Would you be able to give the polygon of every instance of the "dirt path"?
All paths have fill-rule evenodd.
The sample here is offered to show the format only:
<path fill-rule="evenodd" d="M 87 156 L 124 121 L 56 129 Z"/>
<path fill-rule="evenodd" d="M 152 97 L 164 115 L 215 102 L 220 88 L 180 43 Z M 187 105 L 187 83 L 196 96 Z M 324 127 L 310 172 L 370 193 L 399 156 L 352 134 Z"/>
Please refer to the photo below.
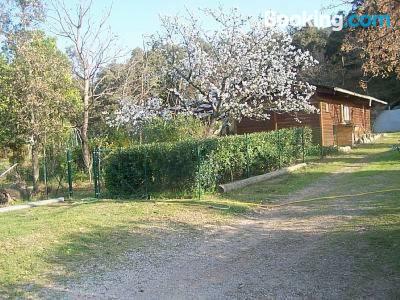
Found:
<path fill-rule="evenodd" d="M 236 221 L 228 226 L 219 227 L 211 226 L 202 234 L 168 236 L 161 246 L 128 253 L 126 263 L 112 270 L 102 271 L 96 268 L 91 271 L 91 275 L 78 282 L 69 282 L 58 288 L 57 294 L 60 298 L 87 299 L 255 299 L 276 298 L 281 299 L 296 298 L 327 299 L 350 298 L 386 298 L 392 295 L 394 286 L 381 278 L 363 276 L 357 268 L 353 256 L 346 252 L 344 245 L 335 243 L 330 234 L 342 223 L 358 212 L 348 208 L 349 201 L 336 200 L 335 205 L 322 209 L 316 206 L 284 206 L 267 210 L 265 209 Z M 363 165 L 361 159 L 359 163 L 349 166 L 297 192 L 284 201 L 292 201 L 300 198 L 313 197 L 334 187 L 340 174 L 356 170 Z M 41 296 L 49 296 L 49 290 Z M 52 286 L 52 297 L 55 292 Z"/>
<path fill-rule="evenodd" d="M 367 164 L 368 156 L 369 155 L 357 156 L 357 163 L 347 164 L 343 167 L 333 172 L 329 175 L 325 176 L 321 178 L 317 181 L 301 190 L 297 191 L 293 193 L 288 197 L 283 198 L 278 204 L 283 204 L 306 199 L 318 197 L 322 194 L 328 193 L 337 189 L 338 182 L 344 174 L 353 173 L 360 169 Z"/>
<path fill-rule="evenodd" d="M 61 293 L 72 298 L 145 299 L 200 299 L 263 298 L 267 297 L 280 298 L 296 297 L 333 298 L 343 296 L 342 291 L 349 289 L 352 262 L 350 258 L 326 255 L 326 243 L 323 233 L 330 229 L 336 222 L 337 217 L 304 216 L 308 211 L 298 207 L 265 212 L 252 219 L 248 218 L 231 225 L 218 228 L 210 228 L 210 232 L 196 239 L 187 237 L 184 242 L 172 239 L 161 249 L 129 253 L 129 263 L 117 269 L 102 273 L 69 287 Z"/>

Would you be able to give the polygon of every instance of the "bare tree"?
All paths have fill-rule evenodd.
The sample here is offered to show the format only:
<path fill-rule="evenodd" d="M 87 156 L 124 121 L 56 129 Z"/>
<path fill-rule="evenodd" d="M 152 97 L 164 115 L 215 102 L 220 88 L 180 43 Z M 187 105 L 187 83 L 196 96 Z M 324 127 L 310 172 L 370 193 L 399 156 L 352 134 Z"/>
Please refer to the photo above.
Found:
<path fill-rule="evenodd" d="M 35 28 L 39 23 L 43 21 L 44 12 L 43 1 L 39 0 L 22 1 L 18 0 L 8 0 L 0 2 L 0 35 L 4 35 L 7 37 L 21 30 L 31 30 Z"/>
<path fill-rule="evenodd" d="M 124 56 L 120 49 L 116 49 L 116 36 L 112 34 L 110 28 L 107 24 L 111 11 L 111 6 L 101 18 L 96 18 L 93 14 L 93 1 L 89 1 L 81 0 L 75 7 L 71 8 L 63 0 L 51 0 L 52 13 L 49 17 L 53 22 L 52 26 L 55 34 L 67 40 L 71 44 L 68 49 L 68 53 L 73 63 L 73 71 L 78 81 L 82 96 L 83 108 L 81 125 L 79 124 L 82 141 L 82 149 L 85 166 L 90 174 L 90 170 L 91 162 L 89 144 L 88 132 L 90 121 L 90 111 L 95 102 L 107 95 L 112 95 L 115 91 L 115 86 L 111 84 L 108 86 L 104 85 L 111 73 L 102 71 L 106 66 Z M 97 88 L 102 85 L 101 89 Z"/>

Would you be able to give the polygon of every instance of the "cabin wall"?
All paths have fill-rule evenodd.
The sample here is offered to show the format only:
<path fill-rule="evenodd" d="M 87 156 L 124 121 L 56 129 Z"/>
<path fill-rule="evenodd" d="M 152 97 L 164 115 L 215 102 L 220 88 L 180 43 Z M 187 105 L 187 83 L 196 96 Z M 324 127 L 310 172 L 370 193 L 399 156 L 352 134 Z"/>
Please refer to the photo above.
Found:
<path fill-rule="evenodd" d="M 235 133 L 240 134 L 259 132 L 276 130 L 275 124 L 274 120 L 270 119 L 271 120 L 255 120 L 248 118 L 243 118 L 239 123 L 238 121 L 235 127 Z"/>
<path fill-rule="evenodd" d="M 308 113 L 300 112 L 295 115 L 293 115 L 286 113 L 280 114 L 276 113 L 272 113 L 270 119 L 262 121 L 247 118 L 243 118 L 241 121 L 236 123 L 235 130 L 236 134 L 241 134 L 257 132 L 278 130 L 284 128 L 300 127 L 305 126 L 313 128 L 313 138 L 316 143 L 320 143 L 320 119 L 318 113 Z"/>
<path fill-rule="evenodd" d="M 335 145 L 336 141 L 334 129 L 335 119 L 336 121 L 336 115 L 337 113 L 335 107 L 333 106 L 325 100 L 320 100 L 319 104 L 320 114 L 320 126 L 322 134 L 322 145 L 326 146 L 330 146 Z"/>
<path fill-rule="evenodd" d="M 371 132 L 371 110 L 367 101 L 359 100 L 351 97 L 327 96 L 318 96 L 317 98 L 320 103 L 321 117 L 321 122 L 323 145 L 327 146 L 338 145 L 342 146 L 347 145 L 352 145 L 363 135 Z M 347 123 L 343 121 L 342 106 L 348 106 L 350 114 L 350 122 Z"/>
<path fill-rule="evenodd" d="M 235 124 L 235 133 L 240 134 L 264 131 L 270 131 L 285 128 L 307 126 L 313 128 L 313 138 L 315 143 L 321 143 L 325 146 L 342 145 L 351 145 L 360 138 L 363 134 L 371 132 L 371 111 L 368 101 L 362 100 L 352 97 L 346 96 L 318 94 L 314 96 L 311 101 L 319 109 L 319 113 L 310 113 L 299 112 L 295 116 L 287 113 L 279 114 L 272 114 L 270 120 L 261 121 L 245 118 Z M 342 109 L 342 105 L 349 106 L 350 120 L 349 124 L 343 123 Z"/>

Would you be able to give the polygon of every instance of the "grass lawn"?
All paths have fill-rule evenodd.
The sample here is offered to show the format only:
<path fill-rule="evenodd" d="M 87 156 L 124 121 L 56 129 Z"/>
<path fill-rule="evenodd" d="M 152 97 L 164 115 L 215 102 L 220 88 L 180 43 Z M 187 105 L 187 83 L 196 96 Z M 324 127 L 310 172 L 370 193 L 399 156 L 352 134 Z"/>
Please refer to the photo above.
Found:
<path fill-rule="evenodd" d="M 150 246 L 155 247 L 166 235 L 183 233 L 192 235 L 201 234 L 206 225 L 226 223 L 240 214 L 258 206 L 261 202 L 269 204 L 286 198 L 290 195 L 339 170 L 361 164 L 357 170 L 337 176 L 335 183 L 327 189 L 317 193 L 319 197 L 332 197 L 349 194 L 356 195 L 345 198 L 328 198 L 295 204 L 305 206 L 321 214 L 331 212 L 337 206 L 345 207 L 351 218 L 330 234 L 332 243 L 344 243 L 349 251 L 355 252 L 361 245 L 365 251 L 359 253 L 357 260 L 361 268 L 386 267 L 400 272 L 400 191 L 385 192 L 386 189 L 400 188 L 400 153 L 388 149 L 399 139 L 399 135 L 390 135 L 376 145 L 362 146 L 350 154 L 326 158 L 322 163 L 314 163 L 307 167 L 292 174 L 221 196 L 205 196 L 201 201 L 191 200 L 126 201 L 86 199 L 64 204 L 4 214 L 0 214 L 0 295 L 22 296 L 27 289 L 52 283 L 65 277 L 78 276 L 74 271 L 79 264 L 107 264 L 123 258 L 122 254 L 130 249 Z"/>
<path fill-rule="evenodd" d="M 391 145 L 400 143 L 400 134 L 387 134 L 384 138 L 380 140 L 375 144 L 360 146 L 348 154 L 342 154 L 328 157 L 319 162 L 310 162 L 307 167 L 296 171 L 290 174 L 273 179 L 265 183 L 256 184 L 245 188 L 241 190 L 226 194 L 226 199 L 235 199 L 243 201 L 259 203 L 272 203 L 286 198 L 294 192 L 308 186 L 322 178 L 332 175 L 332 173 L 338 172 L 345 168 L 357 167 L 360 162 L 366 164 L 355 172 L 350 172 L 347 174 L 341 174 L 336 190 L 331 190 L 327 195 L 323 192 L 317 193 L 321 196 L 333 196 L 337 194 L 346 194 L 346 192 L 373 191 L 380 188 L 391 187 L 400 188 L 400 153 L 391 150 Z"/>
<path fill-rule="evenodd" d="M 400 278 L 400 152 L 391 150 L 391 145 L 399 143 L 400 134 L 389 134 L 375 145 L 362 145 L 350 154 L 331 157 L 318 164 L 313 164 L 304 169 L 269 182 L 251 186 L 228 196 L 239 200 L 252 201 L 272 205 L 286 198 L 295 191 L 308 186 L 319 180 L 324 183 L 310 195 L 291 199 L 299 202 L 291 205 L 302 206 L 315 216 L 332 215 L 340 215 L 343 221 L 333 232 L 326 233 L 329 242 L 326 247 L 333 248 L 354 259 L 355 266 L 362 275 L 358 279 L 357 285 L 362 286 L 368 277 L 373 278 L 377 274 L 384 274 L 389 277 Z M 348 170 L 332 179 L 332 172 L 337 172 L 342 169 Z M 400 295 L 392 295 L 396 298 Z"/>
<path fill-rule="evenodd" d="M 0 215 L 0 258 L 0 294 L 18 295 L 19 291 L 25 290 L 27 285 L 31 284 L 40 285 L 51 283 L 55 278 L 60 279 L 64 276 L 74 276 L 71 271 L 78 265 L 83 262 L 107 263 L 116 260 L 120 254 L 127 250 L 156 244 L 160 237 L 168 233 L 181 232 L 196 234 L 203 225 L 212 223 L 216 224 L 226 222 L 236 214 L 249 208 L 252 204 L 238 203 L 222 199 L 201 202 L 189 200 L 173 200 L 160 202 L 120 201 L 104 200 L 100 201 L 92 200 L 34 209 Z M 230 206 L 229 210 L 210 209 L 210 205 L 220 207 Z"/>

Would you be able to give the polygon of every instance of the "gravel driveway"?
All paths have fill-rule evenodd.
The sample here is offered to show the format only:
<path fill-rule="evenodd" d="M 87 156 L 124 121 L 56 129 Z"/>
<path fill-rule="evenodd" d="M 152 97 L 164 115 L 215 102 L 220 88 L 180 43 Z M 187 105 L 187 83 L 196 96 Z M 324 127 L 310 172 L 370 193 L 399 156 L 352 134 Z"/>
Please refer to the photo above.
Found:
<path fill-rule="evenodd" d="M 373 272 L 365 273 L 356 262 L 355 256 L 364 249 L 361 242 L 353 252 L 347 250 L 345 240 L 336 238 L 338 228 L 360 212 L 349 200 L 337 199 L 324 206 L 316 204 L 294 205 L 286 202 L 307 197 L 314 197 L 335 185 L 339 173 L 334 173 L 295 193 L 281 203 L 287 204 L 279 207 L 262 208 L 251 214 L 236 219 L 231 224 L 223 226 L 210 225 L 197 232 L 188 231 L 165 234 L 154 247 L 147 247 L 127 253 L 123 264 L 116 265 L 110 269 L 99 266 L 82 266 L 82 272 L 86 274 L 79 280 L 73 280 L 42 290 L 40 297 L 47 298 L 82 299 L 270 299 L 289 299 L 293 298 L 322 299 L 365 298 L 395 298 L 399 295 L 396 287 L 400 282 L 399 277 Z M 362 162 L 357 166 L 352 166 L 352 172 L 362 166 Z M 349 167 L 341 171 L 345 173 L 351 172 Z M 356 228 L 352 234 L 358 235 Z"/>
<path fill-rule="evenodd" d="M 352 257 L 348 255 L 341 245 L 334 245 L 327 234 L 346 218 L 340 204 L 329 213 L 320 214 L 313 209 L 299 206 L 289 206 L 271 210 L 264 210 L 237 221 L 229 226 L 218 227 L 210 226 L 206 233 L 189 235 L 169 235 L 158 247 L 127 253 L 126 263 L 111 270 L 105 270 L 100 267 L 95 267 L 78 282 L 67 282 L 64 286 L 54 287 L 47 291 L 43 290 L 41 297 L 48 298 L 83 299 L 259 299 L 272 298 L 284 299 L 293 298 L 334 299 L 350 297 L 383 298 L 391 293 L 392 285 L 383 280 L 365 278 L 360 286 L 360 275 L 354 265 Z"/>

